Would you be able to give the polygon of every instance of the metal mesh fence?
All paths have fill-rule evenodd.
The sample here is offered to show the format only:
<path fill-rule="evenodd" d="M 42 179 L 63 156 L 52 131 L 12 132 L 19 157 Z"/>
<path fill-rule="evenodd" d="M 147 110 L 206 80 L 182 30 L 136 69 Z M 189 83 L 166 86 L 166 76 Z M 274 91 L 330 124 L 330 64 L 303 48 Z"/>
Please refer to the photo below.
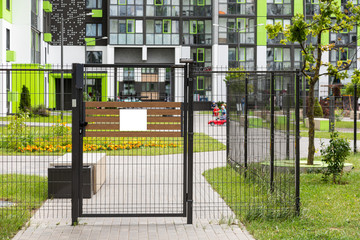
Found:
<path fill-rule="evenodd" d="M 83 216 L 167 214 L 177 216 L 184 215 L 187 187 L 185 146 L 183 131 L 184 111 L 182 103 L 189 92 L 184 92 L 184 69 L 161 66 L 105 66 L 86 65 L 84 75 L 84 100 L 88 110 L 94 111 L 86 116 L 89 125 L 86 129 L 83 144 L 83 168 L 81 188 L 83 193 L 82 212 Z M 212 71 L 192 69 L 191 77 L 194 116 L 193 195 L 194 217 L 211 219 L 231 216 L 252 210 L 266 209 L 276 212 L 294 209 L 294 118 L 294 73 L 274 74 L 274 100 L 270 101 L 270 73 L 257 73 L 247 74 L 247 95 L 243 76 L 228 77 L 232 72 L 213 67 Z M 1 217 L 9 219 L 22 218 L 32 215 L 36 218 L 71 218 L 71 192 L 72 172 L 71 168 L 72 138 L 72 109 L 74 105 L 72 98 L 72 78 L 70 65 L 64 71 L 64 91 L 62 95 L 61 72 L 57 66 L 37 67 L 33 65 L 10 65 L 1 67 L 0 78 L 2 86 L 0 103 L 1 125 L 0 182 Z M 153 111 L 153 121 L 146 123 L 153 135 L 141 136 L 117 136 L 120 115 L 114 112 L 123 109 L 134 110 L 143 108 Z M 271 154 L 271 136 L 274 136 L 273 160 L 275 164 L 271 183 L 269 174 Z M 166 108 L 164 104 L 173 102 L 181 104 Z M 169 133 L 168 137 L 158 137 L 158 133 Z M 107 103 L 102 106 L 87 105 L 91 103 Z M 221 190 L 226 188 L 232 193 L 228 196 Z M 219 106 L 222 111 L 214 110 L 213 102 Z M 110 136 L 94 136 L 100 131 Z M 130 122 L 138 119 L 129 115 Z M 146 108 L 137 104 L 149 103 Z M 131 105 L 119 107 L 123 102 Z M 247 140 L 247 153 L 243 147 Z M 88 117 L 102 118 L 96 121 Z M 248 128 L 243 128 L 246 121 Z"/>
<path fill-rule="evenodd" d="M 295 142 L 296 138 L 295 99 L 295 72 L 265 72 L 237 73 L 227 73 L 229 123 L 228 162 L 234 170 L 233 174 L 237 174 L 234 185 L 238 185 L 239 197 L 230 200 L 230 204 L 234 211 L 247 218 L 259 216 L 276 217 L 294 213 L 296 209 L 295 180 Z"/>

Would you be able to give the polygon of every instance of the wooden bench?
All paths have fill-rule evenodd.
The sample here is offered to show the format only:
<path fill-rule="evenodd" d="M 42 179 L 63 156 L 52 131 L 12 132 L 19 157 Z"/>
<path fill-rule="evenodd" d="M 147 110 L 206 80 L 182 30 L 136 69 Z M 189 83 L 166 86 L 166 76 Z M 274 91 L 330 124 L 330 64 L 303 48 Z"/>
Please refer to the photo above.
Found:
<path fill-rule="evenodd" d="M 106 154 L 104 153 L 83 153 L 83 166 L 91 166 L 93 170 L 92 176 L 93 176 L 92 184 L 93 186 L 93 193 L 96 194 L 100 189 L 105 182 L 106 180 Z M 72 163 L 72 153 L 68 153 L 60 157 L 50 164 L 50 167 L 71 167 Z"/>

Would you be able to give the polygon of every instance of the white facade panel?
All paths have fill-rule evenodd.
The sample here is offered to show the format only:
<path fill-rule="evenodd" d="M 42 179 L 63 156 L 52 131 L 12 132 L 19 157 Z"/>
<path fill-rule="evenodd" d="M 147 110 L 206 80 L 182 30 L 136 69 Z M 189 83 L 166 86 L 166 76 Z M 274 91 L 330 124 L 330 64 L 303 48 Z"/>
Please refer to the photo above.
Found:
<path fill-rule="evenodd" d="M 320 76 L 319 81 L 319 98 L 322 97 L 326 97 L 328 96 L 328 92 L 329 76 L 325 75 L 324 76 Z M 324 62 L 328 62 L 329 60 L 329 52 L 324 52 L 322 55 L 322 61 Z M 320 75 L 327 72 L 327 67 L 323 66 L 321 66 L 320 71 Z"/>
<path fill-rule="evenodd" d="M 267 55 L 266 57 L 267 47 L 265 46 L 257 46 L 256 63 L 258 72 L 259 71 L 266 70 L 267 68 Z"/>

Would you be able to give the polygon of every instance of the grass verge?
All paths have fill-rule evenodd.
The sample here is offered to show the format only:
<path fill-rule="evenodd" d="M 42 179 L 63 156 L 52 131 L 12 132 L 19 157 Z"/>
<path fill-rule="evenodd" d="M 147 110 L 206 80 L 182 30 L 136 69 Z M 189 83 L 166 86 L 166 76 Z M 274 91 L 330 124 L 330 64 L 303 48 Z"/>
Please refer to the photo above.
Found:
<path fill-rule="evenodd" d="M 301 215 L 298 217 L 290 217 L 281 219 L 265 218 L 255 218 L 250 220 L 246 220 L 246 216 L 236 211 L 237 216 L 245 225 L 248 231 L 258 240 L 267 239 L 297 239 L 301 240 L 326 239 L 360 239 L 360 195 L 359 191 L 360 185 L 360 162 L 359 160 L 360 154 L 350 156 L 347 162 L 352 163 L 356 169 L 343 177 L 343 181 L 347 184 L 337 185 L 323 182 L 320 174 L 302 174 L 300 187 L 301 193 Z M 207 171 L 204 175 L 213 187 L 230 206 L 229 199 L 243 199 L 245 194 L 250 194 L 242 191 L 233 191 L 236 189 L 241 189 L 242 186 L 238 186 L 227 179 L 230 175 L 239 174 L 229 168 L 218 168 Z M 240 206 L 231 206 L 236 207 L 240 208 Z M 321 160 L 318 156 L 317 160 Z M 238 201 L 238 205 L 242 201 Z"/>
<path fill-rule="evenodd" d="M 41 206 L 41 204 L 47 199 L 47 178 L 31 175 L 5 174 L 0 176 L 0 200 L 12 201 L 15 205 L 11 207 L 0 208 L 0 239 L 9 239 L 15 235 L 18 230 L 30 219 L 32 213 Z"/>

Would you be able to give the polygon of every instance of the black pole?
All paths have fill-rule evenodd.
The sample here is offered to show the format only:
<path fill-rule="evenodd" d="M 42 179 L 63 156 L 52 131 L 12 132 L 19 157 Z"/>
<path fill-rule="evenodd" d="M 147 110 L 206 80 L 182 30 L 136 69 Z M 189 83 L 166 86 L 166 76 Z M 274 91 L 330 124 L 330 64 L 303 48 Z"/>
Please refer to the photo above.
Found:
<path fill-rule="evenodd" d="M 244 115 L 244 161 L 245 169 L 249 168 L 248 167 L 248 129 L 248 79 L 246 76 L 245 81 L 245 94 Z M 241 104 L 241 99 L 240 102 Z"/>
<path fill-rule="evenodd" d="M 188 104 L 189 102 L 188 109 L 188 115 L 189 113 L 188 120 L 188 195 L 187 204 L 188 208 L 187 215 L 187 224 L 192 224 L 193 220 L 193 133 L 193 91 L 194 85 L 192 75 L 192 65 L 190 62 L 189 67 L 189 88 L 188 86 L 189 91 L 188 98 L 189 96 Z"/>
<path fill-rule="evenodd" d="M 83 147 L 81 142 L 82 134 L 80 125 L 82 113 L 83 88 L 84 66 L 81 64 L 73 64 L 72 80 L 72 145 L 73 149 L 72 154 L 72 214 L 72 225 L 76 225 L 80 214 L 79 202 L 80 196 L 81 170 L 81 163 L 82 151 Z"/>
<path fill-rule="evenodd" d="M 226 102 L 227 106 L 226 123 L 226 160 L 228 161 L 230 157 L 229 155 L 230 141 L 230 107 L 231 109 L 229 98 L 230 100 L 229 91 L 230 84 L 228 80 L 226 83 Z"/>
<path fill-rule="evenodd" d="M 116 103 L 117 99 L 117 77 L 118 73 L 117 68 L 116 66 L 114 69 L 114 100 Z"/>
<path fill-rule="evenodd" d="M 358 152 L 357 151 L 357 109 L 358 105 L 357 100 L 357 84 L 355 84 L 354 87 L 354 153 Z"/>
<path fill-rule="evenodd" d="M 270 191 L 273 192 L 274 188 L 274 131 L 275 123 L 274 112 L 275 104 L 274 100 L 275 100 L 274 82 L 275 82 L 274 74 L 272 71 L 271 75 L 270 92 L 270 105 L 271 103 L 270 112 Z"/>
<path fill-rule="evenodd" d="M 335 101 L 334 96 L 330 96 L 330 100 L 329 115 L 329 132 L 334 132 L 335 124 L 335 117 L 334 112 L 335 108 L 334 104 L 335 106 Z"/>
<path fill-rule="evenodd" d="M 299 109 L 300 103 L 300 74 L 299 69 L 296 74 L 296 82 L 295 91 L 296 95 L 295 112 L 296 129 L 295 144 L 295 199 L 295 206 L 296 214 L 299 215 L 300 213 L 300 125 L 299 127 L 300 121 Z"/>
<path fill-rule="evenodd" d="M 292 101 L 291 102 L 290 85 L 289 83 L 287 87 L 286 100 L 286 159 L 290 159 L 290 105 Z"/>
<path fill-rule="evenodd" d="M 305 121 L 307 120 L 305 120 L 307 117 L 307 103 L 306 88 L 306 79 L 303 78 L 303 113 L 302 111 L 303 119 L 303 123 L 305 127 Z"/>
<path fill-rule="evenodd" d="M 184 164 L 184 171 L 183 173 L 184 177 L 183 182 L 184 180 L 184 185 L 183 198 L 184 196 L 183 205 L 183 210 L 184 216 L 186 216 L 187 206 L 187 193 L 188 191 L 187 186 L 188 182 L 187 171 L 187 166 L 188 158 L 187 160 L 188 148 L 187 144 L 188 138 L 188 133 L 187 135 L 188 129 L 188 64 L 185 64 L 184 69 L 184 89 L 183 110 L 183 128 L 184 132 L 183 134 L 184 154 L 183 158 Z"/>

